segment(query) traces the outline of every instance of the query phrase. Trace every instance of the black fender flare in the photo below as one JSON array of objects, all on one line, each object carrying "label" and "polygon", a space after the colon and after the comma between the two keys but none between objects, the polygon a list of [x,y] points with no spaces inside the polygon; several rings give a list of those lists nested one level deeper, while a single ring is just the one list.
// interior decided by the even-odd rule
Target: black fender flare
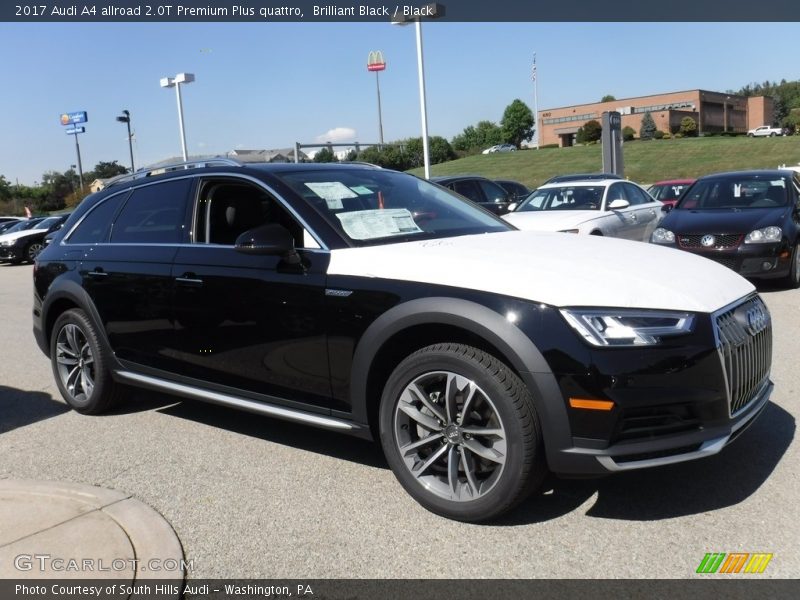
[{"label": "black fender flare", "polygon": [[68,300],[86,313],[93,325],[106,355],[111,359],[112,369],[119,368],[112,350],[99,314],[91,298],[78,282],[68,279],[60,279],[53,282],[42,303],[41,314],[41,322],[42,326],[41,339],[37,339],[42,350],[49,356],[50,350],[49,345],[51,332],[46,331],[46,325],[49,319],[50,312],[55,304],[62,300]]},{"label": "black fender flare", "polygon": [[544,357],[530,338],[504,316],[485,306],[468,300],[443,297],[428,297],[408,301],[390,309],[373,322],[363,334],[355,350],[351,370],[351,396],[353,421],[368,424],[369,405],[381,399],[367,397],[368,377],[377,353],[391,337],[409,327],[430,324],[455,326],[477,335],[496,348],[518,373],[531,392],[539,418],[548,455],[555,456],[558,451],[571,447],[572,443],[567,413],[558,384]]}]

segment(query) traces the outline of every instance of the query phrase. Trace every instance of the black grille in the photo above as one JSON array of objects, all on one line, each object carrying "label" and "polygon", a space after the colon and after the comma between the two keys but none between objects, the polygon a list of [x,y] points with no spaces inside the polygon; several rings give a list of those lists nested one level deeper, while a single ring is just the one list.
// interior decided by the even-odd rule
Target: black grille
[{"label": "black grille", "polygon": [[[734,234],[686,234],[678,236],[679,246],[683,248],[720,249],[731,248],[738,247],[743,238],[743,234],[736,233]],[[709,246],[702,245],[701,239],[707,235],[712,235],[714,238],[714,243]]]},{"label": "black grille", "polygon": [[737,269],[737,260],[736,258],[721,256],[713,256],[703,255],[704,257],[714,261],[730,269],[735,270]]},{"label": "black grille", "polygon": [[767,384],[771,366],[772,354],[772,335],[771,320],[767,306],[756,296],[717,316],[715,322],[718,338],[720,356],[725,375],[731,416],[733,416],[747,406],[762,390]]}]

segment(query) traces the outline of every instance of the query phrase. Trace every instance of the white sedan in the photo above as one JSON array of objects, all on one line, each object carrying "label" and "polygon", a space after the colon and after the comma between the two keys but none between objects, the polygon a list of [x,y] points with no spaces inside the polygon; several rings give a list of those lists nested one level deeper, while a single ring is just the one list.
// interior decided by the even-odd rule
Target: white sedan
[{"label": "white sedan", "polygon": [[652,232],[663,217],[662,204],[653,198],[641,187],[631,182],[622,180],[588,180],[548,184],[542,186],[533,192],[512,212],[502,217],[518,228],[524,230],[553,231],[608,236],[648,242]]}]

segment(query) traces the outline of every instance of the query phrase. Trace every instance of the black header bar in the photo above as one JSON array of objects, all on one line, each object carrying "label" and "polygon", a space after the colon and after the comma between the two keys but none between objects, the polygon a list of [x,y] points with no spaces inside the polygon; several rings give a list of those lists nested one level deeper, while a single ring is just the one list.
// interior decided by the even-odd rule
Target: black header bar
[{"label": "black header bar", "polygon": [[[467,0],[452,0],[438,3],[438,10],[431,10],[431,3],[408,0],[395,1],[365,0],[360,2],[291,0],[266,1],[262,0],[151,0],[147,1],[113,0],[94,2],[54,0],[16,1],[0,5],[0,21],[12,22],[385,22],[396,20],[434,19],[445,22],[669,22],[678,27],[684,22],[800,22],[800,3],[796,0],[675,0]],[[767,30],[753,30],[754,38],[769,34]]]}]

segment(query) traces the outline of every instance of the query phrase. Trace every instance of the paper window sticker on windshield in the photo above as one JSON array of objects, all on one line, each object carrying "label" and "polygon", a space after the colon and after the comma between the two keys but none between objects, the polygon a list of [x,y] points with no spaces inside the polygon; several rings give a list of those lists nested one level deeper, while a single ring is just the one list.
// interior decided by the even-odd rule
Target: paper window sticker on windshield
[{"label": "paper window sticker on windshield", "polygon": [[360,185],[358,186],[352,186],[348,189],[350,189],[360,195],[370,195],[374,193],[374,191],[365,186]]},{"label": "paper window sticker on windshield", "polygon": [[734,184],[734,188],[733,193],[734,191],[734,197],[737,198],[741,197],[742,188],[742,184]]},{"label": "paper window sticker on windshield", "polygon": [[304,183],[310,189],[318,196],[326,201],[328,209],[333,210],[338,210],[343,208],[342,199],[349,198],[354,198],[359,197],[352,190],[339,181],[334,182],[318,182]]},{"label": "paper window sticker on windshield", "polygon": [[337,214],[345,233],[351,238],[357,240],[365,240],[412,233],[418,233],[422,231],[417,225],[409,209],[385,209],[349,212]]}]

